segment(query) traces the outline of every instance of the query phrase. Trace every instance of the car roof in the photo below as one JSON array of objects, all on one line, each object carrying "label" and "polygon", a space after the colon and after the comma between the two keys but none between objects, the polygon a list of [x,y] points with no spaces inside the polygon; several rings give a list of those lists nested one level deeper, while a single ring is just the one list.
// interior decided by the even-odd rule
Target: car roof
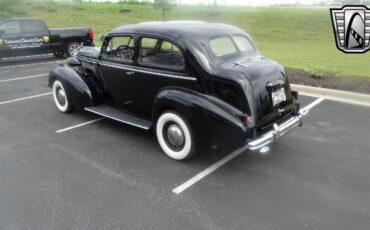
[{"label": "car roof", "polygon": [[184,38],[184,37],[197,39],[207,37],[218,36],[224,34],[228,35],[231,34],[246,34],[243,31],[235,27],[229,25],[217,23],[212,23],[197,21],[169,21],[165,22],[147,22],[135,24],[121,26],[114,29],[108,34],[112,35],[114,34],[135,33],[168,37],[174,39]]},{"label": "car roof", "polygon": [[[160,37],[174,41],[176,45],[180,45],[180,47],[189,52],[199,61],[197,62],[211,73],[216,70],[211,66],[216,64],[216,59],[213,55],[208,46],[209,40],[215,37],[235,35],[244,35],[253,43],[249,35],[240,29],[229,25],[218,23],[212,23],[197,21],[169,21],[165,22],[147,22],[121,26],[114,29],[107,36],[121,35],[138,34],[148,36]],[[254,52],[247,55],[254,55],[258,54],[257,48]]]}]

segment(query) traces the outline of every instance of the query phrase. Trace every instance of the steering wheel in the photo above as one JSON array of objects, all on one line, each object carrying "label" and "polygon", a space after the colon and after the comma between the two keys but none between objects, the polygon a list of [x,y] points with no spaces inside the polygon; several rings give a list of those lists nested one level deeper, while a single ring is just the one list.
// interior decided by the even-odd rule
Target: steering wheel
[{"label": "steering wheel", "polygon": [[134,54],[134,50],[130,47],[127,45],[121,45],[116,48],[117,55],[118,53],[122,53],[125,57],[129,59],[133,59]]}]

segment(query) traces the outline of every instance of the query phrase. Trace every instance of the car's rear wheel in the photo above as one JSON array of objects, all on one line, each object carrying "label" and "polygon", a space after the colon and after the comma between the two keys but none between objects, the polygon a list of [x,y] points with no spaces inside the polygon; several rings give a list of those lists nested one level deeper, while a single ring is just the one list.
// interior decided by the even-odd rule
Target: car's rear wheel
[{"label": "car's rear wheel", "polygon": [[193,139],[193,135],[190,127],[188,123],[185,118],[184,118],[176,112],[172,111],[167,111],[162,113],[158,119],[156,125],[156,134],[159,144],[166,155],[174,160],[183,161],[190,159],[193,156],[195,148],[195,143]]},{"label": "car's rear wheel", "polygon": [[68,96],[63,85],[59,80],[55,80],[52,88],[54,101],[56,105],[56,106],[60,112],[67,113],[71,112],[73,109],[73,108],[70,104],[68,98]]},{"label": "car's rear wheel", "polygon": [[81,44],[77,42],[70,42],[67,46],[66,50],[68,58],[69,57],[75,57],[80,49],[81,49]]}]

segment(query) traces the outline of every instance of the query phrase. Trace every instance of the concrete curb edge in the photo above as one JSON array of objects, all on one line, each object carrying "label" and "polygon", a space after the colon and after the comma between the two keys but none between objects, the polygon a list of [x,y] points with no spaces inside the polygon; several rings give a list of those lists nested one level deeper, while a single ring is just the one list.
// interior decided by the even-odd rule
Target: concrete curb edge
[{"label": "concrete curb edge", "polygon": [[329,89],[325,88],[320,88],[308,86],[301,85],[291,84],[292,88],[292,90],[296,90],[299,91],[299,94],[307,96],[324,98],[328,100],[338,101],[341,102],[370,107],[370,95],[366,94],[356,93],[338,90]]}]

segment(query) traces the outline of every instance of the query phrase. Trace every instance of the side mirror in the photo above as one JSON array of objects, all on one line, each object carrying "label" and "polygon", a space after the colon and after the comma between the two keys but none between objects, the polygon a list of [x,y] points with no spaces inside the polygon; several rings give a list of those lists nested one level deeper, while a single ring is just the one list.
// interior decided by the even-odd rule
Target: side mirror
[{"label": "side mirror", "polygon": [[81,66],[81,62],[75,57],[72,57],[68,58],[66,62],[68,66],[69,65],[70,67],[74,67]]},{"label": "side mirror", "polygon": [[103,42],[104,42],[107,36],[108,35],[102,34],[100,36],[100,41]]}]

